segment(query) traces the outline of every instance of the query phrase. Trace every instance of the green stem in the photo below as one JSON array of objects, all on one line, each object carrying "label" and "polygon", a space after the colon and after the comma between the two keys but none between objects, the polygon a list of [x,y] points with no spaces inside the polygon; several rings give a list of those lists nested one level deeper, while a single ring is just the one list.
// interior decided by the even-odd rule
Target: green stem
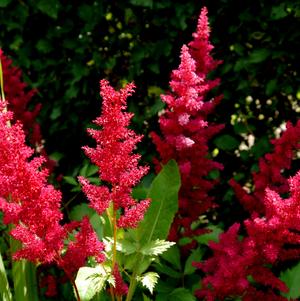
[{"label": "green stem", "polygon": [[138,270],[140,265],[143,261],[145,256],[140,253],[137,256],[135,266],[134,264],[133,272],[131,276],[128,292],[126,297],[126,301],[131,301],[133,297],[137,284],[137,279],[140,274],[139,270]]},{"label": "green stem", "polygon": [[5,301],[12,301],[12,296],[7,278],[6,272],[1,253],[0,254],[0,295],[2,296],[2,300]]},{"label": "green stem", "polygon": [[74,288],[76,296],[77,301],[81,301],[79,292],[76,284],[72,276],[70,275],[65,271],[66,274]]},{"label": "green stem", "polygon": [[[113,229],[113,240],[112,257],[112,271],[113,273],[116,262],[116,255],[117,237],[117,230],[116,213],[117,213],[115,209],[113,209],[112,225]],[[110,291],[111,293],[112,301],[115,301],[115,298],[114,289],[112,285]]]},{"label": "green stem", "polygon": [[[137,277],[138,273],[137,275],[136,269],[135,269],[131,277],[130,283],[128,291],[126,298],[126,301],[131,301],[133,297],[136,287],[137,283]],[[138,259],[137,262],[139,262]]]},{"label": "green stem", "polygon": [[[5,101],[4,84],[3,77],[3,72],[1,58],[0,56],[0,86],[1,94],[0,101],[6,102]],[[11,127],[11,122],[9,121],[7,121],[7,126],[10,127]],[[7,112],[7,107],[5,106],[3,110],[3,112]]]},{"label": "green stem", "polygon": [[1,58],[0,59],[0,81],[1,93],[1,97],[2,101],[5,101],[4,89],[3,78],[3,72]]},{"label": "green stem", "polygon": [[117,238],[117,232],[116,215],[116,210],[114,210],[113,219],[113,247],[112,252],[113,252],[112,256],[113,254],[112,261],[112,272],[116,263],[116,254]]}]

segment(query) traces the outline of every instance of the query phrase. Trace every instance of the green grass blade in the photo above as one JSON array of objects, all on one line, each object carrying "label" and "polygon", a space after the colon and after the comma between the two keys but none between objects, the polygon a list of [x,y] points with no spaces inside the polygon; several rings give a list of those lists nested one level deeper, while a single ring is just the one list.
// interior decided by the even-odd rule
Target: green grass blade
[{"label": "green grass blade", "polygon": [[[12,274],[14,285],[14,297],[15,301],[38,301],[38,295],[36,275],[36,267],[32,263],[25,260],[18,261],[12,261]],[[19,249],[20,243],[12,238],[10,241],[12,253]]]},{"label": "green grass blade", "polygon": [[0,295],[2,296],[2,300],[5,301],[12,301],[12,296],[7,278],[6,273],[1,253],[0,254]]}]

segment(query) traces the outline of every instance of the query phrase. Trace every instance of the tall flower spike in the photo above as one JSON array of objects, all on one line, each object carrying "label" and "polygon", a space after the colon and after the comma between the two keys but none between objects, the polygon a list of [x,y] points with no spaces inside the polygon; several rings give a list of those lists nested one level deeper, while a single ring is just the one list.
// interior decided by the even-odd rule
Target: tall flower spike
[{"label": "tall flower spike", "polygon": [[[178,240],[181,235],[188,236],[195,234],[190,227],[193,221],[197,220],[199,216],[214,206],[213,199],[209,194],[216,182],[207,180],[208,173],[214,169],[222,169],[222,165],[210,159],[208,153],[208,140],[224,126],[212,124],[207,121],[207,116],[221,99],[221,96],[214,99],[206,100],[207,93],[219,83],[219,79],[212,81],[207,79],[208,72],[212,71],[220,62],[213,59],[210,53],[213,48],[209,41],[209,29],[206,8],[203,8],[199,18],[197,32],[193,34],[194,40],[188,46],[184,45],[181,50],[181,61],[178,69],[172,72],[170,86],[171,90],[169,94],[161,95],[162,100],[167,104],[164,114],[159,117],[161,136],[155,133],[151,134],[163,164],[167,163],[171,159],[175,159],[180,167],[182,185],[179,194],[179,211],[174,220],[169,236],[170,240]],[[157,171],[161,167],[157,159]],[[182,235],[181,228],[185,229]]]},{"label": "tall flower spike", "polygon": [[[288,181],[290,194],[289,198],[283,200],[278,193],[268,188],[265,191],[265,195],[262,201],[265,206],[265,216],[261,217],[255,214],[249,219],[244,222],[247,232],[247,236],[242,240],[238,238],[238,224],[233,225],[228,231],[220,236],[219,243],[211,243],[210,246],[214,253],[205,263],[195,264],[207,274],[202,281],[202,288],[197,293],[198,297],[206,297],[206,300],[214,300],[218,299],[223,300],[227,297],[232,296],[243,296],[243,300],[287,300],[287,299],[277,295],[277,290],[285,293],[289,290],[284,283],[274,275],[271,269],[285,261],[299,259],[300,253],[299,247],[300,243],[300,170],[298,173]],[[260,291],[258,284],[264,286],[264,291]],[[249,280],[251,275],[252,281]]]},{"label": "tall flower spike", "polygon": [[[70,243],[65,256],[63,256],[64,244],[69,232],[75,229],[70,225],[61,226],[62,216],[60,209],[61,197],[61,193],[52,186],[47,183],[47,171],[40,166],[45,159],[37,157],[30,159],[34,151],[25,144],[25,136],[20,123],[12,124],[12,112],[6,112],[4,101],[0,101],[0,209],[4,214],[3,221],[7,224],[13,224],[14,227],[10,234],[22,243],[21,248],[14,255],[14,260],[25,259],[37,263],[55,263],[63,268],[70,277],[74,271],[74,266],[79,269],[79,265],[83,265],[88,256],[95,256],[99,262],[104,259],[102,253],[104,245],[97,240],[96,235],[86,219],[82,221],[81,230],[76,236],[76,242]],[[72,262],[72,268],[68,269],[67,262]]]},{"label": "tall flower spike", "polygon": [[12,113],[5,113],[3,110],[5,104],[2,101],[0,111],[0,207],[4,212],[4,223],[14,223],[16,226],[12,232],[12,235],[23,243],[22,249],[15,254],[16,258],[26,258],[32,261],[46,262],[50,262],[54,259],[56,250],[61,250],[65,234],[63,228],[59,225],[62,215],[59,209],[59,205],[61,200],[61,194],[46,182],[47,173],[43,170],[39,170],[40,166],[43,162],[43,158],[36,158],[30,161],[29,159],[34,151],[25,145],[25,136],[20,124],[9,126],[7,121],[11,121]]},{"label": "tall flower spike", "polygon": [[100,80],[100,94],[103,100],[102,105],[102,115],[93,122],[100,127],[100,130],[90,129],[88,131],[91,136],[95,139],[97,144],[96,148],[83,147],[86,154],[99,169],[99,175],[101,180],[107,182],[111,187],[101,186],[96,186],[89,183],[84,177],[79,177],[84,192],[90,201],[90,206],[95,209],[98,214],[102,214],[109,206],[112,201],[115,210],[122,209],[118,221],[118,226],[131,228],[136,227],[138,223],[142,218],[150,203],[149,199],[137,203],[131,196],[132,189],[148,171],[148,167],[137,166],[141,155],[133,153],[137,143],[141,141],[142,136],[136,135],[134,131],[128,128],[131,119],[134,115],[125,111],[127,107],[126,102],[127,98],[134,92],[134,83],[127,84],[126,87],[119,91],[115,91],[106,80]]},{"label": "tall flower spike", "polygon": [[265,213],[265,207],[263,201],[265,190],[268,187],[281,194],[287,193],[289,188],[288,181],[283,175],[283,170],[287,170],[291,168],[293,157],[294,159],[294,151],[300,149],[300,119],[294,127],[290,122],[287,122],[286,129],[282,134],[280,138],[274,139],[271,141],[274,147],[273,152],[267,154],[262,158],[259,159],[259,171],[253,173],[254,192],[252,194],[248,194],[242,187],[242,186],[232,179],[230,183],[234,190],[239,200],[245,208],[247,210],[252,214],[254,212],[261,213]]}]

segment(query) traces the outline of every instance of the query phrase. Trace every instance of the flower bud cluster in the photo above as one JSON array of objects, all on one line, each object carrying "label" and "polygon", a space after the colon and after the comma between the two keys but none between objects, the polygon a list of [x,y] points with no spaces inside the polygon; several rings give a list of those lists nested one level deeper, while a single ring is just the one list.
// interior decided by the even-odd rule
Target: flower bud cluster
[{"label": "flower bud cluster", "polygon": [[[98,241],[96,234],[92,229],[87,220],[84,219],[81,223],[60,225],[63,217],[60,210],[61,200],[61,192],[57,190],[51,185],[47,183],[48,171],[41,166],[45,159],[41,157],[32,157],[34,152],[30,147],[26,146],[25,141],[25,134],[20,123],[13,123],[12,118],[13,114],[6,110],[6,103],[0,100],[0,210],[4,212],[3,223],[15,225],[11,231],[11,236],[22,243],[21,249],[17,250],[13,257],[17,260],[24,259],[37,263],[55,263],[64,268],[65,272],[70,275],[74,273],[78,268],[84,264],[88,256],[95,256],[99,261],[103,261],[104,257],[101,252],[104,250],[104,245]],[[78,226],[82,230],[75,235],[75,240],[71,242],[66,246],[64,242],[68,237],[69,233],[73,232]]]},{"label": "flower bud cluster", "polygon": [[[210,80],[206,77],[220,62],[213,59],[210,53],[213,47],[209,41],[209,29],[207,15],[207,9],[203,8],[199,18],[197,32],[193,34],[194,40],[187,45],[183,45],[181,52],[181,62],[178,69],[172,72],[170,84],[171,90],[169,94],[160,96],[167,106],[164,113],[159,118],[161,136],[152,132],[152,137],[163,164],[172,159],[176,160],[180,168],[182,184],[179,195],[179,210],[170,232],[169,239],[178,241],[180,229],[184,229],[183,236],[189,236],[193,234],[190,226],[193,221],[197,220],[199,216],[214,206],[213,199],[208,193],[217,182],[207,179],[209,172],[215,169],[223,169],[222,165],[209,158],[208,151],[208,140],[224,126],[214,124],[207,121],[207,116],[221,100],[222,96],[207,100],[207,93],[219,84],[219,80]],[[161,166],[157,160],[157,169]]]}]

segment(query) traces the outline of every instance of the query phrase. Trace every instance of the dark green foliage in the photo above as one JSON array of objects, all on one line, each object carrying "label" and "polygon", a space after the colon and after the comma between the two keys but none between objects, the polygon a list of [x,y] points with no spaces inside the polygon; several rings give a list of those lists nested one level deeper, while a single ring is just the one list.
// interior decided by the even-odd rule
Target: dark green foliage
[{"label": "dark green foliage", "polygon": [[[300,1],[277,1],[267,4],[262,2],[225,0],[221,1],[136,1],[64,1],[6,1],[0,1],[2,9],[0,13],[1,22],[0,45],[24,71],[26,80],[40,91],[36,100],[44,103],[40,118],[48,152],[58,151],[65,154],[61,161],[61,171],[65,174],[70,172],[80,159],[80,146],[86,143],[87,138],[84,128],[99,113],[98,80],[105,77],[111,80],[114,85],[121,85],[125,82],[133,80],[137,83],[137,93],[131,98],[130,109],[136,114],[134,121],[138,131],[146,134],[151,130],[156,128],[156,114],[162,107],[159,100],[159,94],[168,87],[169,74],[178,64],[181,45],[190,41],[200,9],[204,5],[208,6],[216,59],[221,59],[225,61],[216,72],[222,79],[221,91],[225,97],[215,117],[228,124],[232,114],[238,116],[239,130],[234,123],[235,130],[248,133],[253,131],[256,137],[273,135],[271,130],[287,118],[295,120],[296,114],[292,109],[299,87],[299,31]],[[150,158],[154,148],[147,137],[141,150]],[[250,95],[253,100],[250,104],[244,100]],[[231,148],[235,148],[237,143],[227,145],[228,140],[224,143]],[[231,129],[225,129],[229,136]]]}]

